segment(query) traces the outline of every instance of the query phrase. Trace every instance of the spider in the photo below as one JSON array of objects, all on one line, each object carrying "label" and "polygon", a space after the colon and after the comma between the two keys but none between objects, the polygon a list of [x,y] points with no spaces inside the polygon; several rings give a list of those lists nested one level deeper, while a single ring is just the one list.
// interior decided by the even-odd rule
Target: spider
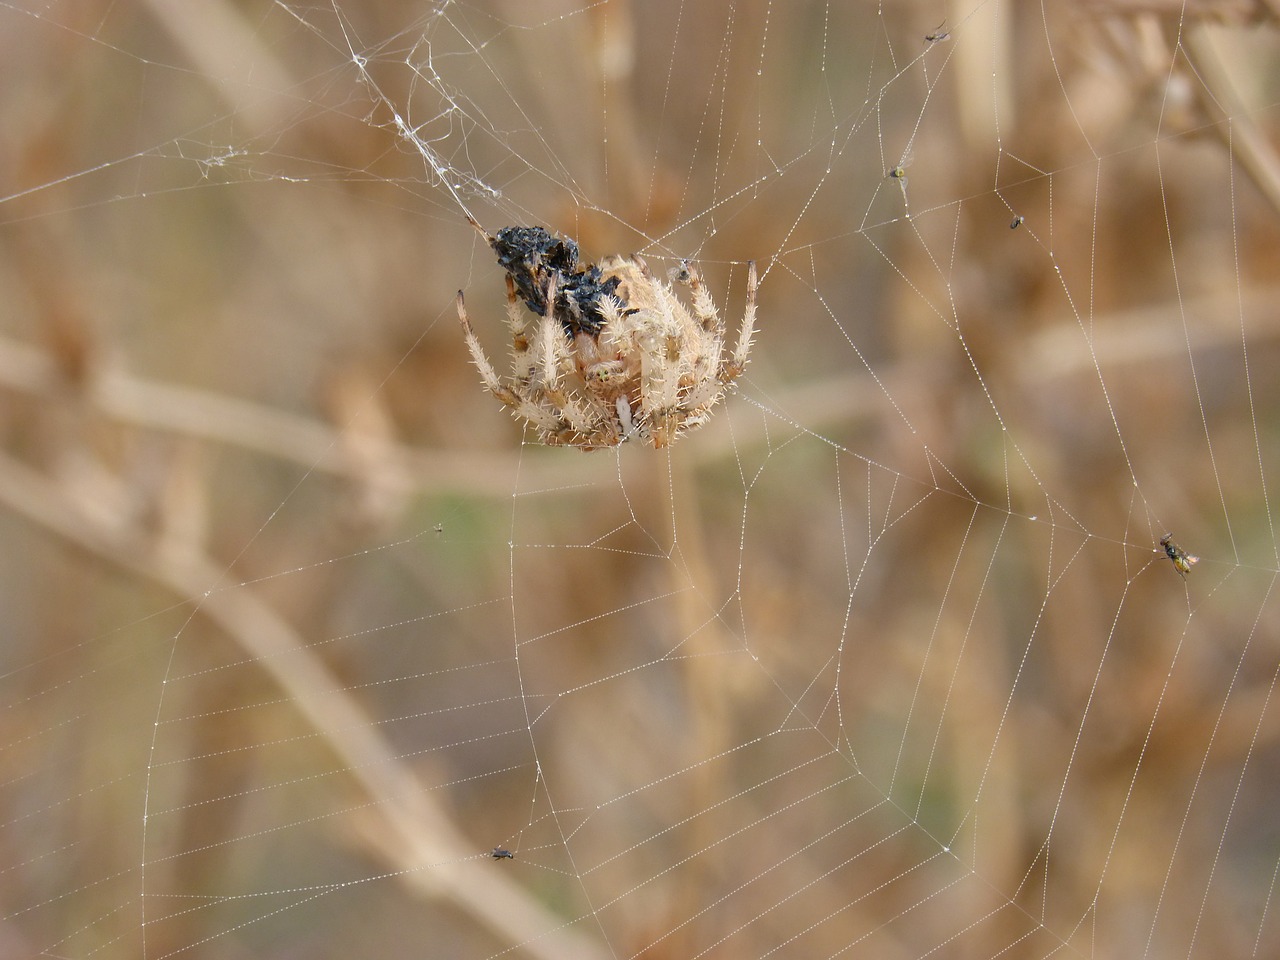
[{"label": "spider", "polygon": [[532,426],[543,443],[596,451],[637,438],[659,449],[708,421],[713,408],[744,370],[754,335],[757,276],[754,262],[748,263],[746,307],[732,352],[726,351],[724,324],[696,266],[686,259],[671,279],[690,288],[690,306],[676,297],[673,286],[654,277],[641,257],[610,256],[595,264],[581,264],[576,243],[539,227],[506,227],[491,237],[472,219],[506,271],[507,319],[514,347],[512,376],[500,380],[475,335],[459,290],[456,306],[468,348],[486,389]]}]

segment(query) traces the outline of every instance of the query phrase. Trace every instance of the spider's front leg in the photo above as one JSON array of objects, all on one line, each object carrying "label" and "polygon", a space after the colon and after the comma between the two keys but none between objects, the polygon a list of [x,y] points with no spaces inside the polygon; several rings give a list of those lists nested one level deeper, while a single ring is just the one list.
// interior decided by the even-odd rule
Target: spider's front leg
[{"label": "spider's front leg", "polygon": [[502,384],[479,342],[466,312],[463,292],[459,289],[456,300],[457,311],[471,357],[479,372],[485,386],[503,403],[512,407],[519,407],[522,401],[511,389]]},{"label": "spider's front leg", "polygon": [[545,290],[546,306],[530,353],[529,382],[531,397],[549,405],[548,415],[557,421],[554,430],[548,431],[547,442],[578,444],[580,438],[596,432],[598,418],[574,392],[565,385],[565,375],[574,369],[573,347],[556,312],[558,274],[552,273],[547,280]]},{"label": "spider's front leg", "polygon": [[512,339],[513,363],[513,379],[518,383],[528,383],[533,373],[535,362],[529,351],[530,343],[527,331],[526,312],[518,296],[516,286],[512,277],[508,274],[506,278],[507,298],[506,312],[508,325]]},{"label": "spider's front leg", "polygon": [[546,307],[538,328],[536,348],[530,366],[530,375],[537,386],[558,409],[565,405],[565,396],[561,387],[561,358],[564,351],[564,331],[555,313],[555,301],[557,293],[557,276],[553,273],[547,280],[545,291]]}]

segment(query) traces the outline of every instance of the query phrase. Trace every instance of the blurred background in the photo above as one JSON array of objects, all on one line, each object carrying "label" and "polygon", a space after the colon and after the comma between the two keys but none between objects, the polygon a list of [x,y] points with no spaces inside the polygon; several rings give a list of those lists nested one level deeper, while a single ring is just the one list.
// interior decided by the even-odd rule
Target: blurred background
[{"label": "blurred background", "polygon": [[[1280,949],[1272,892],[1279,865],[1276,538],[1280,164],[1275,150],[1280,24],[1268,0],[1127,3],[513,3],[150,3],[11,4],[0,11],[0,695],[0,954],[17,957],[497,956],[1264,957]],[[464,215],[490,230],[534,223],[577,240],[586,259],[639,251],[659,274],[695,257],[732,331],[743,313],[747,260],[760,265],[758,334],[747,374],[710,424],[669,450],[579,451],[539,447],[480,385],[453,312],[458,288],[500,374],[507,368],[503,273]],[[1183,580],[1157,545],[1166,531],[1200,561]]]}]

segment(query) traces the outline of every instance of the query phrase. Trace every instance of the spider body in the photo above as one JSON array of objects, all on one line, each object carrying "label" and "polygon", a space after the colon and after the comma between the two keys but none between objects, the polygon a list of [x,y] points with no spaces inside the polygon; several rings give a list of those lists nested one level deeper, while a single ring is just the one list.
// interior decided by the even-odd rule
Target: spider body
[{"label": "spider body", "polygon": [[754,263],[748,265],[747,304],[735,346],[726,351],[724,325],[694,263],[684,261],[674,280],[689,287],[689,306],[677,297],[672,286],[655,278],[640,257],[609,256],[596,264],[581,264],[576,243],[537,227],[506,227],[491,237],[472,221],[495,252],[507,275],[507,318],[514,348],[511,377],[500,379],[476,338],[460,291],[456,302],[467,345],[485,387],[535,430],[541,442],[592,451],[638,438],[659,449],[706,422],[719,399],[743,371],[753,338],[757,281]]},{"label": "spider body", "polygon": [[1199,561],[1199,557],[1187,554],[1183,549],[1173,542],[1171,534],[1167,533],[1160,540],[1160,544],[1164,549],[1167,556],[1172,562],[1178,572],[1184,579],[1191,571],[1191,567]]}]

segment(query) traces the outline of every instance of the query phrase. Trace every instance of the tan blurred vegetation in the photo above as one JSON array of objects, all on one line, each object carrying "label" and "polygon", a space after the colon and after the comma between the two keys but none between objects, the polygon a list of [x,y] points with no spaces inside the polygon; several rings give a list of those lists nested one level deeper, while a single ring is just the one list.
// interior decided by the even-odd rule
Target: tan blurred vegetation
[{"label": "tan blurred vegetation", "polygon": [[[12,956],[431,956],[656,957],[798,955],[952,956],[1173,955],[1251,956],[1280,842],[1273,680],[1280,653],[1274,604],[1278,354],[1277,20],[1266,3],[1105,3],[1026,5],[871,4],[469,3],[430,17],[422,5],[280,6],[210,1],[1,13],[0,396],[5,725],[0,952]],[[452,168],[502,192],[462,191],[488,229],[525,219],[576,237],[586,255],[697,256],[730,323],[741,313],[744,260],[761,262],[760,335],[745,383],[714,423],[672,451],[584,455],[526,445],[470,368],[452,308],[461,285],[492,357],[501,356],[502,277],[439,178],[395,132],[389,107],[362,85],[343,44],[366,51],[370,78]],[[1154,544],[1167,525],[1202,560],[1184,589]],[[910,141],[909,220],[889,171]],[[1261,925],[1261,956],[1280,948],[1275,921]],[[487,859],[495,843],[518,849],[514,862]],[[926,44],[943,11],[950,39]]]}]

